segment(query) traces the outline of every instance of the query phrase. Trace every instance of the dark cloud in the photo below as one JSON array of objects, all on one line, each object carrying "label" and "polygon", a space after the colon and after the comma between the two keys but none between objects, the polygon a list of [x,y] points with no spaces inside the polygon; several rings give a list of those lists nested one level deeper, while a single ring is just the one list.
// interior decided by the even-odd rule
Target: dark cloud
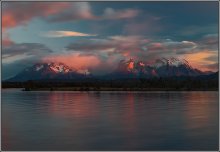
[{"label": "dark cloud", "polygon": [[193,42],[189,41],[177,41],[167,40],[163,40],[160,42],[154,42],[148,45],[147,47],[149,51],[167,51],[176,52],[178,54],[184,54],[189,52],[190,51],[191,51],[197,47],[197,44]]},{"label": "dark cloud", "polygon": [[22,44],[17,44],[11,45],[7,47],[4,47],[2,51],[2,62],[5,63],[12,63],[19,60],[24,60],[28,58],[34,58],[32,59],[36,60],[49,53],[52,53],[52,50],[48,48],[48,47],[43,44],[37,43],[20,43]]},{"label": "dark cloud", "polygon": [[146,11],[142,11],[141,13],[142,14],[137,17],[139,18],[133,18],[126,21],[128,22],[125,22],[122,31],[122,33],[126,35],[154,35],[159,33],[165,27],[164,23],[162,27],[161,21],[166,17],[157,16],[150,13]]},{"label": "dark cloud", "polygon": [[[36,62],[38,60],[44,59],[49,61],[53,60],[57,61],[61,61],[71,65],[76,68],[84,67],[84,70],[88,69],[96,74],[102,74],[107,73],[117,67],[120,60],[124,59],[133,58],[136,60],[141,60],[147,63],[152,63],[156,59],[164,57],[184,57],[191,62],[196,66],[196,63],[199,62],[199,67],[204,68],[209,68],[214,70],[217,67],[213,65],[212,66],[213,62],[217,62],[218,59],[216,55],[216,51],[206,49],[206,50],[201,49],[201,44],[189,41],[173,41],[169,39],[151,39],[141,36],[111,36],[111,37],[96,39],[83,39],[75,41],[67,46],[65,50],[65,54],[59,53],[54,55],[51,50],[43,44],[33,43],[29,43],[15,44],[9,47],[4,47],[2,55],[3,63],[11,66],[13,65],[15,66],[21,64],[28,64]],[[212,36],[205,36],[204,38],[211,39]]]},{"label": "dark cloud", "polygon": [[125,19],[132,18],[136,17],[139,13],[140,11],[136,9],[128,9],[116,10],[112,8],[105,8],[103,14],[99,15],[97,15],[93,14],[92,8],[88,2],[75,2],[71,5],[70,9],[67,9],[62,12],[58,14],[49,16],[47,19],[48,21],[53,22],[64,22],[78,20],[112,20]]},{"label": "dark cloud", "polygon": [[[202,39],[198,42],[188,41],[174,41],[170,39],[151,39],[141,36],[111,36],[111,37],[99,39],[89,39],[84,40],[76,41],[72,43],[68,46],[66,48],[67,51],[75,51],[79,53],[83,56],[87,56],[91,55],[95,56],[100,59],[100,63],[103,65],[98,67],[99,71],[100,69],[104,70],[104,66],[108,67],[108,69],[114,69],[109,67],[115,67],[120,60],[123,59],[133,58],[136,60],[141,60],[147,63],[151,63],[155,60],[159,58],[166,57],[172,57],[185,58],[191,62],[192,62],[194,67],[201,59],[199,67],[203,68],[205,64],[209,65],[218,60],[216,55],[216,51],[206,49],[202,49],[201,43]],[[203,36],[206,38],[211,38],[211,36]],[[110,63],[110,60],[115,61]]]},{"label": "dark cloud", "polygon": [[27,58],[24,60],[16,60],[16,61],[5,64],[4,62],[2,65],[2,80],[4,80],[14,76],[18,73],[21,72],[25,68],[33,65],[33,62],[34,64],[37,60],[33,58]]},{"label": "dark cloud", "polygon": [[108,20],[117,19],[132,18],[137,16],[139,14],[139,10],[135,9],[128,9],[116,10],[112,8],[108,8],[104,9],[104,11],[102,15],[97,16],[93,14],[92,9],[89,3],[87,2],[13,2],[7,3],[9,2],[3,2],[2,19],[2,23],[3,30],[7,29],[8,28],[15,27],[19,25],[26,24],[32,19],[36,17],[40,17],[50,22],[64,22],[78,20],[97,20],[110,19]]},{"label": "dark cloud", "polygon": [[200,48],[203,49],[213,50],[217,51],[218,49],[219,42],[218,38],[218,34],[208,34],[204,36],[203,36],[201,40],[198,41],[199,45],[200,43]]},{"label": "dark cloud", "polygon": [[22,43],[20,44],[15,44],[5,47],[2,48],[2,73],[3,73],[2,77],[3,79],[8,78],[13,76],[24,69],[24,68],[32,65],[37,62],[41,61],[43,57],[48,55],[52,53],[52,50],[50,49],[46,46],[42,44],[38,43]]},{"label": "dark cloud", "polygon": [[115,47],[116,46],[116,42],[112,41],[108,39],[85,39],[83,40],[79,40],[72,43],[67,46],[66,49],[69,51],[96,51],[103,50]]},{"label": "dark cloud", "polygon": [[94,52],[93,53],[97,52],[97,54],[101,53],[105,53],[110,56],[111,55],[120,54],[123,56],[133,56],[133,57],[138,55],[140,57],[144,54],[148,54],[146,55],[153,54],[165,54],[163,53],[172,54],[183,54],[197,47],[197,44],[193,42],[187,41],[183,41],[177,42],[179,41],[165,40],[156,41],[154,40],[149,40],[148,38],[141,36],[114,36],[104,39],[87,39],[73,42],[65,48],[69,51]]},{"label": "dark cloud", "polygon": [[205,35],[202,40],[203,42],[204,43],[210,45],[208,44],[213,45],[218,44],[218,34],[207,34],[209,35]]},{"label": "dark cloud", "polygon": [[70,8],[68,9],[66,9],[59,13],[54,15],[52,15],[46,18],[47,21],[54,22],[64,22],[78,20],[83,20],[88,19],[86,20],[94,19],[98,18],[94,15],[93,14],[90,6],[88,2],[69,2]]}]

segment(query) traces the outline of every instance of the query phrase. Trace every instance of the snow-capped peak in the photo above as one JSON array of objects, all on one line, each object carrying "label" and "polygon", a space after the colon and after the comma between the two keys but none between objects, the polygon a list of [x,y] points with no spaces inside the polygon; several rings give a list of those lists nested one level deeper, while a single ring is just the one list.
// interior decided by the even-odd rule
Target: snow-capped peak
[{"label": "snow-capped peak", "polygon": [[180,59],[172,57],[170,58],[165,58],[157,59],[154,65],[157,69],[158,68],[165,65],[168,66],[166,65],[170,66],[174,66],[177,67],[181,65],[186,65],[184,66],[190,67],[188,61],[187,61],[184,59]]},{"label": "snow-capped peak", "polygon": [[27,71],[31,70],[32,71],[38,72],[39,71],[45,71],[54,73],[59,74],[59,73],[62,74],[72,73],[72,72],[85,75],[90,75],[90,71],[87,69],[74,69],[62,63],[58,62],[45,62],[41,63],[38,63],[33,66],[29,68],[24,69]]},{"label": "snow-capped peak", "polygon": [[72,70],[70,69],[72,68],[70,68],[64,64],[62,63],[56,63],[52,62],[47,64],[51,70],[57,73],[67,73]]},{"label": "snow-capped peak", "polygon": [[72,69],[66,65],[62,63],[49,62],[47,63],[39,63],[35,64],[32,68],[26,68],[26,71],[31,70],[36,71],[36,72],[44,69],[45,70],[50,70],[56,73],[67,73],[71,71],[72,71]]}]

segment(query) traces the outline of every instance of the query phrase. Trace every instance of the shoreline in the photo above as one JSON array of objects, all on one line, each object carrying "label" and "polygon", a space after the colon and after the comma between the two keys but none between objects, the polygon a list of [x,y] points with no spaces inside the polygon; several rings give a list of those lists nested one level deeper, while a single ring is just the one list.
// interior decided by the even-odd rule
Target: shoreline
[{"label": "shoreline", "polygon": [[219,91],[219,89],[217,88],[190,88],[192,89],[186,88],[153,88],[103,88],[105,87],[101,88],[84,87],[60,87],[42,88],[26,88],[20,87],[16,88],[12,88],[8,87],[10,88],[0,88],[3,89],[21,89],[21,91],[123,91],[121,92],[126,91],[124,92],[129,91]]}]

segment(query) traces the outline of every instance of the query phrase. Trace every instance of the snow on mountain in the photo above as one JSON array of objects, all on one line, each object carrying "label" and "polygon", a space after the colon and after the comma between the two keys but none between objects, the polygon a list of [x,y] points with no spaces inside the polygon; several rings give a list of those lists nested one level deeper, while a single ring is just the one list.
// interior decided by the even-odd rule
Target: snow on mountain
[{"label": "snow on mountain", "polygon": [[187,61],[184,59],[180,59],[172,57],[170,58],[165,58],[157,59],[154,65],[154,67],[158,68],[162,66],[173,66],[177,67],[181,65],[185,65],[187,67],[191,68],[188,62],[189,61]]},{"label": "snow on mountain", "polygon": [[62,63],[49,63],[49,68],[55,72],[58,73],[69,73],[67,72],[72,71],[72,69]]},{"label": "snow on mountain", "polygon": [[[190,64],[184,59],[180,59],[172,57],[173,58],[165,58],[157,59],[154,64],[148,65],[142,61],[136,61],[131,58],[127,60],[121,60],[119,63],[117,68],[112,72],[102,77],[102,78],[106,79],[123,78],[143,78],[162,77],[185,76],[192,76],[205,75],[213,73],[209,71],[207,72],[203,72],[190,66]],[[38,63],[32,66],[25,69],[14,77],[8,80],[11,81],[24,81],[31,80],[52,79],[67,80],[87,78],[88,77],[94,77],[88,69],[73,69],[62,63],[50,62],[48,63]]]},{"label": "snow on mountain", "polygon": [[80,69],[77,70],[73,69],[62,63],[48,62],[50,63],[38,63],[30,67],[28,67],[24,70],[18,74],[14,77],[8,80],[13,81],[23,81],[32,80],[49,79],[70,79],[83,78],[87,76],[90,76],[90,73],[88,69],[84,70]]},{"label": "snow on mountain", "polygon": [[41,69],[45,66],[43,65],[39,65],[41,66],[36,66],[36,71],[42,70]]},{"label": "snow on mountain", "polygon": [[113,72],[114,77],[117,77],[117,75],[122,75],[125,77],[146,77],[144,78],[153,77],[160,77],[179,76],[195,76],[204,74],[203,72],[190,66],[190,64],[184,59],[180,59],[172,57],[170,58],[164,58],[158,59],[153,63],[155,64],[147,65],[141,61],[136,61],[133,59],[132,58],[127,61],[125,60],[120,61],[118,68]]}]

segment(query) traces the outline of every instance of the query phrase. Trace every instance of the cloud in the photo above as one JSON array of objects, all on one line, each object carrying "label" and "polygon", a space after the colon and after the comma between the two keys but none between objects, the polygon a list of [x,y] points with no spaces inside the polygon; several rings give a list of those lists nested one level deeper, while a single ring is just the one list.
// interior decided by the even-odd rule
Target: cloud
[{"label": "cloud", "polygon": [[140,12],[139,10],[135,9],[127,9],[119,10],[115,10],[112,8],[106,8],[104,11],[104,13],[102,17],[100,18],[105,19],[120,19],[133,18],[137,16]]},{"label": "cloud", "polygon": [[69,2],[70,7],[69,8],[64,10],[58,14],[52,15],[47,17],[46,20],[50,22],[65,22],[77,20],[85,20],[96,19],[96,16],[94,15],[93,14],[89,3],[87,2]]},{"label": "cloud", "polygon": [[52,50],[45,46],[45,45],[38,43],[22,43],[20,44],[15,44],[5,47],[3,47],[2,52],[2,62],[6,64],[12,63],[19,60],[23,62],[26,59],[30,59],[30,58],[34,61],[38,60],[39,59],[43,56],[47,54],[52,53]]},{"label": "cloud", "polygon": [[3,46],[2,49],[2,77],[3,79],[12,77],[13,76],[23,70],[24,70],[25,67],[31,66],[37,62],[41,61],[42,58],[47,55],[52,53],[52,50],[50,49],[46,46],[42,44],[38,43],[25,43],[15,44],[15,43],[9,46]]},{"label": "cloud", "polygon": [[[215,57],[218,56],[217,51],[213,51],[208,49],[201,48],[201,43],[186,40],[180,41],[174,41],[170,39],[150,39],[146,37],[142,36],[126,36],[119,35],[115,36],[111,36],[106,38],[98,39],[87,39],[76,41],[70,44],[66,47],[66,51],[71,51],[80,53],[82,55],[93,55],[97,57],[101,60],[103,65],[108,66],[110,70],[112,67],[116,67],[118,62],[122,59],[134,58],[136,60],[141,60],[147,63],[152,63],[156,59],[164,57],[171,57],[186,58],[193,66],[202,70],[207,70],[208,65],[214,64],[218,59]],[[113,62],[109,61],[109,59],[115,61]]]},{"label": "cloud", "polygon": [[117,55],[109,56],[107,58],[103,58],[102,54],[98,53],[91,53],[91,54],[80,52],[65,52],[65,53],[46,56],[41,60],[44,62],[60,62],[65,64],[74,69],[78,71],[87,71],[92,72],[92,73],[97,75],[101,75],[112,72],[114,70],[121,59],[121,56]]},{"label": "cloud", "polygon": [[177,54],[183,54],[192,52],[196,47],[197,49],[197,44],[195,42],[189,41],[174,41],[168,40],[170,41],[163,42],[162,44],[165,49],[170,50],[176,51]]},{"label": "cloud", "polygon": [[67,46],[66,49],[68,51],[75,51],[106,54],[108,56],[114,55],[115,54],[119,54],[126,57],[141,58],[142,58],[143,54],[162,54],[164,55],[165,53],[169,55],[169,53],[182,54],[187,53],[192,50],[194,50],[197,46],[197,44],[193,42],[189,41],[181,41],[163,40],[156,42],[145,37],[141,36],[122,36],[118,35],[120,36],[111,36],[107,38],[99,39],[89,39],[79,40],[72,43]]},{"label": "cloud", "polygon": [[131,48],[138,45],[139,44],[143,44],[148,42],[149,40],[145,38],[138,36],[111,36],[107,38],[87,39],[79,40],[72,43],[67,46],[66,49],[70,51],[103,51],[114,48],[118,48],[121,50],[127,48]]},{"label": "cloud", "polygon": [[121,42],[124,42],[129,43],[127,42],[132,43],[143,42],[147,43],[150,41],[142,36],[136,36],[138,35],[134,36],[136,35],[130,36],[123,36],[119,35],[117,36],[110,36],[110,39]]},{"label": "cloud", "polygon": [[71,5],[70,9],[68,9],[58,14],[49,16],[47,19],[50,22],[64,22],[78,20],[112,20],[123,19],[132,18],[136,17],[139,13],[140,11],[136,9],[129,9],[115,10],[112,8],[108,8],[104,9],[104,13],[101,15],[94,15],[92,11],[91,7],[88,2],[75,2]]},{"label": "cloud", "polygon": [[65,22],[79,20],[98,20],[109,19],[107,20],[116,19],[120,19],[131,18],[136,17],[139,13],[140,11],[136,9],[129,9],[115,10],[112,8],[108,8],[104,9],[104,13],[103,14],[98,16],[93,14],[92,9],[89,3],[90,2],[5,2],[3,3],[2,16],[2,26],[3,30],[21,25],[24,25],[34,18],[40,17],[45,20],[49,22]]},{"label": "cloud", "polygon": [[25,60],[25,59],[33,57],[33,55],[28,55],[28,53],[22,53],[24,54],[20,54],[8,55],[4,55],[2,56],[3,60],[2,58],[2,63],[5,64],[13,63],[20,60]]},{"label": "cloud", "polygon": [[[132,18],[125,22],[122,30],[123,34],[130,35],[149,35],[153,34],[154,35],[159,32],[164,28],[167,26],[165,24],[160,23],[162,19],[166,18],[165,17],[161,17],[153,15],[150,13],[146,11],[145,11],[137,18]],[[162,26],[163,24],[163,28]]]},{"label": "cloud", "polygon": [[216,71],[217,69],[215,65],[218,61],[218,50],[205,49],[201,47],[202,43],[205,37],[209,39],[214,36],[205,36],[199,41],[195,42],[187,40],[180,41],[176,41],[168,39],[162,39],[152,38],[150,39],[144,36],[129,36],[117,35],[115,36],[111,36],[104,38],[89,38],[77,40],[68,45],[62,52],[58,52],[55,54],[50,49],[45,46],[41,44],[35,43],[29,43],[15,44],[8,47],[4,47],[2,54],[3,64],[20,64],[25,62],[29,63],[33,63],[40,60],[47,61],[62,62],[73,68],[78,69],[85,71],[87,70],[93,73],[98,74],[104,74],[110,72],[116,68],[120,60],[125,59],[133,58],[136,60],[140,60],[148,64],[152,63],[156,59],[164,57],[173,57],[184,58],[189,61],[192,66],[201,70],[211,70]]},{"label": "cloud", "polygon": [[217,63],[210,64],[205,66],[205,67],[207,70],[216,71],[217,72],[219,68],[219,63],[215,62]]},{"label": "cloud", "polygon": [[63,10],[68,8],[69,7],[69,3],[65,2],[3,2],[2,11],[2,27],[3,31],[9,28],[15,27],[19,25],[23,25],[26,24],[32,19],[36,17],[46,17],[53,14],[56,14],[63,11]]},{"label": "cloud", "polygon": [[[206,50],[201,50],[203,51],[193,53],[191,54],[187,54],[183,55],[184,58],[189,61],[190,64],[194,67],[200,69],[204,71],[209,70],[207,71],[212,70],[216,71],[219,69],[215,66],[212,65],[214,65],[218,62],[218,58],[217,61],[215,57],[218,56],[218,52],[214,51]],[[214,61],[213,59],[214,57]]]},{"label": "cloud", "polygon": [[32,65],[33,63],[33,61],[29,59],[32,59],[30,58],[27,59],[27,57],[24,61],[22,60],[15,60],[14,62],[2,63],[2,73],[1,71],[2,80],[8,79],[9,78],[15,76],[15,75],[23,70],[24,70],[25,67],[28,67]]},{"label": "cloud", "polygon": [[[98,16],[93,14],[92,9],[89,2],[3,2],[2,7],[2,25],[3,33],[5,33],[7,29],[13,28],[22,25],[28,24],[31,20],[36,18],[40,18],[48,22],[64,22],[80,20],[106,20],[119,19],[132,18],[138,15],[139,10],[135,9],[128,9],[116,10],[109,8],[104,9],[104,13]],[[52,32],[48,33],[48,36],[58,37],[65,36],[93,36],[95,35],[81,33],[81,34],[76,32],[72,33],[65,31],[57,31],[56,33]],[[12,44],[9,38],[3,39],[4,45],[8,45]]]},{"label": "cloud", "polygon": [[74,37],[81,36],[79,37],[84,36],[97,36],[93,34],[88,34],[72,31],[50,31],[48,32],[47,32],[43,34],[41,34],[43,35],[41,36],[54,38],[59,37]]},{"label": "cloud", "polygon": [[15,43],[10,39],[9,35],[5,34],[3,35],[2,36],[2,45],[3,47],[7,47],[12,45]]},{"label": "cloud", "polygon": [[208,35],[204,35],[201,40],[200,39],[197,43],[201,44],[200,45],[200,49],[206,49],[218,51],[219,40],[218,39],[218,34],[206,34]]},{"label": "cloud", "polygon": [[84,39],[82,40],[78,40],[68,45],[66,48],[67,51],[82,51],[86,52],[85,51],[89,52],[100,51],[112,48],[114,48],[116,44],[115,42],[108,39]]},{"label": "cloud", "polygon": [[94,14],[90,5],[88,2],[72,2],[71,5],[71,7],[63,11],[58,14],[52,15],[47,17],[46,20],[50,22],[65,22],[79,20],[114,20],[121,19],[132,18],[136,17],[139,13],[140,11],[136,9],[128,9],[116,10],[112,8],[108,8],[104,9],[104,13],[100,15],[96,15]]},{"label": "cloud", "polygon": [[212,44],[210,45],[214,44],[218,44],[218,34],[208,34],[202,37],[204,38],[202,39],[203,43],[208,44]]},{"label": "cloud", "polygon": [[47,56],[42,59],[42,60],[46,62],[50,61],[55,62],[61,62],[75,69],[85,70],[94,68],[100,64],[100,61],[98,57],[93,55],[87,55],[82,56],[78,53],[69,53],[67,54],[57,55]]}]

